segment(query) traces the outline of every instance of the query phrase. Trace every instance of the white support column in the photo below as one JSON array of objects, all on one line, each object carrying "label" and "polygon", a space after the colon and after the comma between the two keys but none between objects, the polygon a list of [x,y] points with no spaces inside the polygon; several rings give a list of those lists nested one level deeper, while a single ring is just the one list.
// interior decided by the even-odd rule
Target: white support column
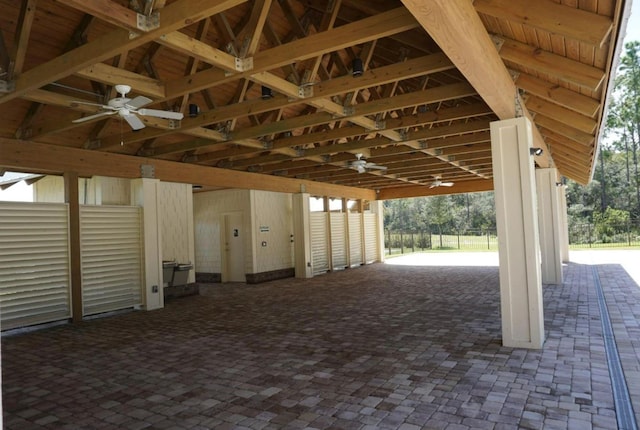
[{"label": "white support column", "polygon": [[152,310],[164,307],[163,284],[162,273],[161,228],[158,193],[159,180],[143,178],[131,180],[131,195],[132,205],[141,206],[143,210],[144,254],[144,289],[143,293],[145,310]]},{"label": "white support column", "polygon": [[568,263],[570,261],[569,252],[569,243],[568,220],[567,204],[566,195],[566,186],[564,185],[559,188],[558,196],[560,212],[560,232],[561,244],[560,249],[562,262]]},{"label": "white support column", "polygon": [[561,250],[561,219],[558,193],[561,187],[558,186],[558,170],[554,168],[536,169],[536,181],[538,212],[538,219],[541,253],[541,278],[543,284],[562,284],[563,280]]},{"label": "white support column", "polygon": [[376,214],[376,221],[377,229],[376,234],[378,258],[380,262],[385,262],[385,247],[384,243],[385,239],[384,230],[383,201],[379,200],[370,202],[370,210]]},{"label": "white support column", "polygon": [[292,195],[294,238],[294,265],[296,278],[313,278],[313,273],[311,263],[311,243],[310,220],[310,206],[309,201],[310,195],[307,193],[301,193]]},{"label": "white support column", "polygon": [[532,143],[532,134],[531,123],[526,117],[491,122],[491,131],[494,187],[499,248],[500,274],[500,285],[503,346],[540,349],[544,342],[544,328],[539,239],[537,222],[536,195],[533,157],[529,154]]}]

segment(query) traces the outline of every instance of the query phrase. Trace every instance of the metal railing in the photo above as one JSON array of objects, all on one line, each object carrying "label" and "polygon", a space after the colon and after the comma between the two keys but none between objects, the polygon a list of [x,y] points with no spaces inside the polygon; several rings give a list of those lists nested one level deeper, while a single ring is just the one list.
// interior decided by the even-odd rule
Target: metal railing
[{"label": "metal railing", "polygon": [[[450,231],[439,233],[428,231],[385,231],[385,247],[386,255],[402,254],[432,250],[456,250],[479,251],[483,250],[496,251],[498,247],[497,234],[495,229],[470,229],[457,232]],[[634,247],[640,246],[640,220],[631,220],[623,223],[594,223],[574,224],[569,226],[569,246],[574,249],[591,248]]]},{"label": "metal railing", "polygon": [[631,247],[640,246],[640,220],[629,220],[625,222],[615,223],[608,222],[575,224],[569,227],[569,243],[572,248],[600,248],[623,247]]},{"label": "metal railing", "polygon": [[410,232],[386,230],[385,235],[385,249],[387,255],[400,254],[424,251],[429,250],[497,250],[497,240],[496,231],[492,229],[479,230],[468,230],[457,232],[450,232],[434,233],[430,231],[418,231]]}]

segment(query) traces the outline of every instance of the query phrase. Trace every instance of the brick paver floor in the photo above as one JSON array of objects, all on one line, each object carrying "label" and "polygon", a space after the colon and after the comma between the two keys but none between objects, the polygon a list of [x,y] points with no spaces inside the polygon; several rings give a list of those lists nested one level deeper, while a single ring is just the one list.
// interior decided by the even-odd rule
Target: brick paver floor
[{"label": "brick paver floor", "polygon": [[[377,264],[303,280],[289,279],[257,285],[220,285],[203,288],[203,295],[173,300],[163,310],[132,313],[2,338],[2,354],[4,423],[6,429],[331,429],[608,429],[617,428],[591,266],[572,264],[567,268],[565,285],[544,287],[546,342],[542,351],[501,347],[497,267],[420,267]],[[632,366],[638,344],[639,290],[633,282],[602,282],[608,300],[627,300],[620,310],[634,312],[635,317],[612,314],[626,347],[627,366]],[[625,276],[608,267],[603,273],[612,279]]]}]

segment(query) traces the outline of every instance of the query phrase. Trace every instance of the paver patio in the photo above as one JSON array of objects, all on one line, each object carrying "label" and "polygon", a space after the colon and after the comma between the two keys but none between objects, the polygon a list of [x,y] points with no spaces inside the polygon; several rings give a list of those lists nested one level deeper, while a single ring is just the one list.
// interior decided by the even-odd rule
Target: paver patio
[{"label": "paver patio", "polygon": [[[6,429],[398,429],[616,429],[617,425],[591,266],[570,263],[565,272],[565,285],[544,287],[546,342],[542,350],[511,349],[500,346],[498,267],[424,267],[377,264],[315,277],[310,280],[289,279],[257,285],[231,284],[204,287],[202,295],[173,300],[163,310],[131,313],[2,338],[2,353],[4,425]],[[640,289],[619,265],[603,265],[598,268],[637,412],[640,408]]]}]

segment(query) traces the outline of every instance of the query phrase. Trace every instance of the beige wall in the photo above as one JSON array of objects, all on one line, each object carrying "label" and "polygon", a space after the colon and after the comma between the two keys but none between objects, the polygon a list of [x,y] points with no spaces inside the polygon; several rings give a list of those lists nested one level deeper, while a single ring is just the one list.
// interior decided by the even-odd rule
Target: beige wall
[{"label": "beige wall", "polygon": [[[198,271],[208,273],[222,273],[221,230],[222,217],[224,213],[243,212],[244,231],[249,232],[250,228],[250,199],[248,190],[224,190],[202,193],[197,193],[193,196],[194,208],[195,252],[195,262]],[[251,268],[251,244],[248,239],[251,235],[245,234],[246,241],[244,250],[246,270]]]},{"label": "beige wall", "polygon": [[[195,255],[193,240],[193,223],[192,192],[190,184],[184,184],[161,182],[158,191],[158,207],[160,215],[159,220],[162,240],[161,253],[163,260],[174,260],[179,263],[194,263]],[[193,279],[189,282],[195,282],[195,275],[191,273]]]},{"label": "beige wall", "polygon": [[[294,268],[293,255],[293,245],[291,236],[293,232],[292,199],[291,194],[260,191],[252,191],[252,228],[254,269],[253,273],[259,273],[282,269]],[[266,246],[262,246],[263,242],[266,242]]]},{"label": "beige wall", "polygon": [[[96,176],[91,178],[78,178],[78,191],[80,204],[95,205],[129,205],[131,199],[130,180],[126,179],[103,177]],[[34,202],[49,202],[60,203],[64,202],[64,180],[62,176],[47,176],[34,184]]]},{"label": "beige wall", "polygon": [[[242,212],[245,235],[244,252],[245,262],[245,273],[259,273],[294,267],[291,237],[293,233],[292,198],[290,194],[249,190],[226,190],[194,194],[194,213],[196,265],[199,272],[222,273],[221,234],[222,217],[226,214]],[[266,241],[266,246],[261,245]]]}]

